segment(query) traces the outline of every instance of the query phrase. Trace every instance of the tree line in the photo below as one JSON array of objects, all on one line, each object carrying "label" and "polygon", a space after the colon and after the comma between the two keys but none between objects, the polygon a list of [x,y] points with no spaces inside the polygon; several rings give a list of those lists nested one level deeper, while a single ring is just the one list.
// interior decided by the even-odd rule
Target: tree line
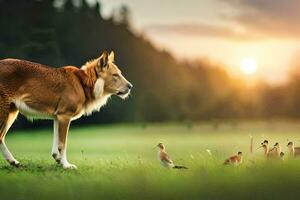
[{"label": "tree line", "polygon": [[[85,123],[97,124],[102,123],[129,122],[194,121],[216,119],[264,118],[289,117],[300,117],[300,107],[298,103],[300,99],[300,74],[292,73],[288,83],[278,86],[273,86],[262,82],[252,87],[248,87],[243,80],[231,77],[221,66],[215,65],[205,60],[191,61],[178,61],[166,51],[156,49],[144,35],[135,33],[130,26],[130,10],[125,6],[116,9],[109,18],[103,18],[101,14],[102,3],[98,2],[94,5],[90,5],[84,0],[74,2],[70,0],[61,1],[49,0],[0,0],[0,59],[9,57],[29,60],[56,67],[67,65],[74,65],[79,67],[89,60],[98,57],[103,50],[114,50],[116,54],[116,62],[126,76],[135,86],[129,99],[124,102],[114,96],[100,112],[76,121],[78,125]],[[18,128],[34,127],[37,126],[26,122],[24,118],[20,118],[14,126]],[[38,122],[40,126],[48,125],[48,122]]]}]

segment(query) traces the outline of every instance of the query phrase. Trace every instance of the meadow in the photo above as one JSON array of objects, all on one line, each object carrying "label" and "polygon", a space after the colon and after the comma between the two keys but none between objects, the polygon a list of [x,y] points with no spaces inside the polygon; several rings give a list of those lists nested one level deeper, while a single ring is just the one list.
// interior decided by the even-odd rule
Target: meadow
[{"label": "meadow", "polygon": [[[300,123],[294,122],[242,122],[221,124],[215,123],[181,124],[117,125],[71,127],[68,143],[68,153],[69,161],[77,165],[78,170],[64,170],[56,164],[50,155],[52,138],[52,129],[24,131],[10,131],[7,136],[7,145],[15,156],[24,166],[18,169],[11,167],[1,157],[0,166],[0,199],[108,199],[214,199],[218,200],[233,199],[296,199],[300,194],[300,160],[289,158],[287,154],[287,140],[291,140],[300,145]],[[263,139],[268,139],[271,144],[279,141],[286,155],[284,161],[265,161],[262,150],[256,150]],[[171,170],[162,168],[157,160],[157,149],[152,148],[159,142],[163,142],[166,146],[169,153],[176,164],[188,166],[189,170]],[[244,163],[240,166],[222,166],[224,159],[238,151],[244,151]],[[250,154],[250,134],[254,139],[254,152]],[[211,150],[211,154],[207,153],[207,149]]]}]

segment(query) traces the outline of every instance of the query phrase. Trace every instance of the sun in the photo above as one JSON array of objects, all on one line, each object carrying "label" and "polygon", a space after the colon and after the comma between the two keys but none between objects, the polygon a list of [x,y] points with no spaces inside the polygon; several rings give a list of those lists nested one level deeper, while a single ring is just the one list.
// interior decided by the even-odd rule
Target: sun
[{"label": "sun", "polygon": [[240,69],[244,74],[249,75],[254,74],[257,70],[257,63],[255,59],[251,58],[246,58],[242,59],[242,60],[240,64]]}]

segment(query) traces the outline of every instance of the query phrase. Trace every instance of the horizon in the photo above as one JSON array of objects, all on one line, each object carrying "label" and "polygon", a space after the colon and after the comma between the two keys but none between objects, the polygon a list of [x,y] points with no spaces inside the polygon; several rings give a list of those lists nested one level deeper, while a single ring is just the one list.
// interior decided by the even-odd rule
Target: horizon
[{"label": "horizon", "polygon": [[[300,16],[297,12],[297,8],[300,8],[300,3],[295,0],[284,1],[276,0],[275,1],[267,0],[263,2],[257,0],[253,1],[247,0],[204,0],[198,1],[194,0],[182,1],[176,1],[176,7],[173,1],[167,0],[162,3],[156,0],[149,2],[143,2],[135,0],[99,0],[102,4],[102,15],[106,17],[110,16],[114,9],[121,5],[126,5],[130,9],[132,25],[133,29],[144,34],[156,47],[167,50],[176,58],[181,60],[186,59],[191,60],[206,59],[213,63],[219,63],[227,71],[232,75],[248,80],[251,82],[263,80],[275,85],[284,83],[287,79],[288,74],[297,66],[297,57],[299,53],[300,42],[297,35],[300,30],[294,26]],[[248,74],[243,72],[241,64],[243,60],[251,58],[258,66],[254,73]],[[152,8],[155,8],[155,15],[153,15]],[[93,4],[96,0],[88,0]]]}]

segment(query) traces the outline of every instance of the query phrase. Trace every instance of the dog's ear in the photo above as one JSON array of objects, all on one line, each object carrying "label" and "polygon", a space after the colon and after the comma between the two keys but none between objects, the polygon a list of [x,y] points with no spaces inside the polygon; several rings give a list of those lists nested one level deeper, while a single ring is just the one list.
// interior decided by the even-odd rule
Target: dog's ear
[{"label": "dog's ear", "polygon": [[108,58],[110,62],[114,62],[114,58],[115,56],[114,51],[110,51],[112,52],[110,53]]},{"label": "dog's ear", "polygon": [[107,68],[108,68],[109,55],[107,51],[104,51],[100,57],[98,62],[97,71],[99,72],[104,69]]}]

